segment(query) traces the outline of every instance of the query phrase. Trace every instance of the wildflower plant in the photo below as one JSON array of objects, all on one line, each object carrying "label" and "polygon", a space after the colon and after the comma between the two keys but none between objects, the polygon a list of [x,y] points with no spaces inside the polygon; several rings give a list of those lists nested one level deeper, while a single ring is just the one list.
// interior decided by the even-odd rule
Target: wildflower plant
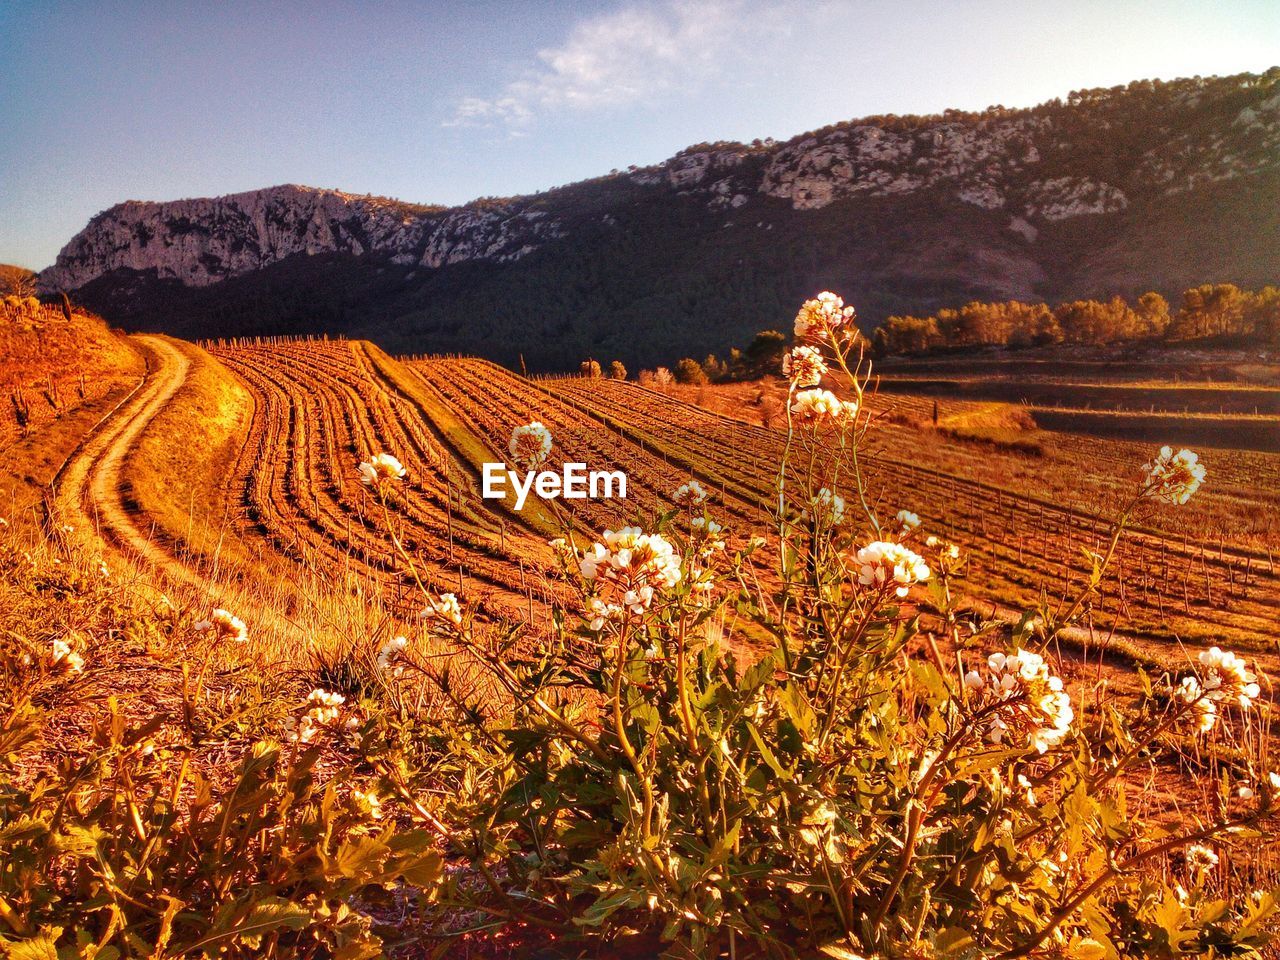
[{"label": "wildflower plant", "polygon": [[[862,400],[870,377],[850,309],[832,293],[805,303],[796,320],[797,347],[789,356],[788,436],[776,486],[777,580],[763,586],[754,569],[760,539],[741,540],[686,483],[673,511],[585,540],[569,529],[552,543],[572,599],[558,606],[553,637],[523,644],[521,625],[484,622],[434,600],[433,630],[487,676],[502,698],[466,704],[450,737],[449,784],[440,789],[440,767],[401,770],[396,781],[424,822],[446,825],[452,856],[484,882],[445,881],[441,910],[468,910],[590,946],[629,940],[670,956],[1047,957],[1245,956],[1259,949],[1277,901],[1269,892],[1237,904],[1215,899],[1207,878],[1221,852],[1274,826],[1280,778],[1257,769],[1243,771],[1248,787],[1179,831],[1153,828],[1130,808],[1125,777],[1141,759],[1179,748],[1207,709],[1235,720],[1259,694],[1255,673],[1231,654],[1208,650],[1164,695],[1143,675],[1147,693],[1132,710],[1108,701],[1084,710],[1070,688],[1056,646],[1100,585],[1126,525],[1140,510],[1184,503],[1205,476],[1193,456],[1158,454],[1115,524],[1110,545],[1072,600],[1033,608],[1011,627],[965,613],[959,588],[967,555],[907,509],[881,520],[868,494],[860,455],[870,423]],[[825,376],[846,396],[816,386]]]},{"label": "wildflower plant", "polygon": [[[389,888],[432,893],[443,872],[437,830],[400,828],[382,813],[387,788],[366,770],[346,766],[332,745],[356,710],[340,695],[318,689],[300,703],[269,694],[268,679],[251,680],[239,673],[213,697],[203,683],[221,671],[181,672],[182,704],[167,700],[174,690],[154,681],[142,698],[122,686],[118,661],[140,637],[184,645],[191,639],[188,619],[152,612],[171,608],[100,581],[97,562],[52,539],[19,552],[8,535],[0,538],[0,575],[8,601],[19,603],[28,632],[5,629],[0,636],[0,954],[12,958],[219,957],[374,957],[383,955],[386,930],[375,932],[371,904],[387,902]],[[197,642],[217,652],[246,628],[216,611]],[[72,714],[77,736],[59,743],[55,715]],[[94,639],[91,647],[63,632],[67,623],[79,624]],[[217,728],[212,747],[199,736]]]}]

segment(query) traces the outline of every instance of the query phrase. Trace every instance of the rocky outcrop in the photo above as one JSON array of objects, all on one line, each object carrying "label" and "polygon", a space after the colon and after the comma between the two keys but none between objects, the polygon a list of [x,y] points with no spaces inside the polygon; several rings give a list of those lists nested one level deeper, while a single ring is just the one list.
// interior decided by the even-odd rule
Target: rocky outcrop
[{"label": "rocky outcrop", "polygon": [[356,256],[379,253],[396,263],[434,267],[475,259],[513,260],[562,235],[562,227],[542,211],[527,210],[522,202],[446,209],[411,205],[388,199],[289,185],[213,198],[158,203],[127,201],[100,214],[62,250],[55,265],[40,276],[43,287],[73,290],[112,270],[154,271],[160,279],[176,279],[189,286],[203,286],[258,270],[297,254],[346,253]]},{"label": "rocky outcrop", "polygon": [[1030,247],[1054,224],[1076,218],[1116,216],[1136,203],[1157,207],[1168,198],[1280,167],[1280,68],[1261,75],[1144,83],[1103,91],[1087,91],[1029,110],[991,109],[979,114],[950,112],[938,117],[880,117],[842,124],[784,142],[722,143],[690,148],[667,161],[539,195],[445,209],[298,186],[284,186],[221,197],[159,203],[128,201],[97,215],[40,277],[44,288],[73,290],[117,272],[146,274],[198,288],[260,270],[291,257],[321,253],[383,258],[397,265],[435,269],[471,261],[506,263],[522,258],[589,226],[616,223],[637,196],[699,199],[716,229],[738,221],[765,223],[764,214],[783,205],[800,215],[838,205],[925,195],[975,218],[995,217]]}]

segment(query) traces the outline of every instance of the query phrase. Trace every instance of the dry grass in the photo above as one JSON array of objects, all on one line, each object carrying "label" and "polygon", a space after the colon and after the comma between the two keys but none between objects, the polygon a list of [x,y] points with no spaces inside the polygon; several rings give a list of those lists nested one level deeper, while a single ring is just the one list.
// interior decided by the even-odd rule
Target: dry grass
[{"label": "dry grass", "polygon": [[6,449],[26,433],[67,416],[84,405],[103,399],[143,372],[141,358],[127,338],[109,329],[102,319],[76,311],[68,321],[58,312],[42,309],[26,312],[5,311],[0,317],[0,398],[5,408],[0,412],[0,450]]},{"label": "dry grass", "polygon": [[131,450],[124,474],[126,502],[147,520],[157,541],[179,545],[196,556],[215,559],[225,552],[240,552],[238,538],[225,536],[237,503],[236,490],[227,480],[235,475],[253,412],[252,396],[219,362],[200,349],[177,341],[173,342],[190,360],[189,372],[173,400],[161,409]]}]

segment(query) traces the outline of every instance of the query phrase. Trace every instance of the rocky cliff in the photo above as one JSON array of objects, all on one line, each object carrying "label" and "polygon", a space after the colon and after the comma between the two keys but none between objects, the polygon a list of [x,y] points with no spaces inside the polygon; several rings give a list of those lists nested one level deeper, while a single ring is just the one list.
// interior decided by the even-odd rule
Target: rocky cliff
[{"label": "rocky cliff", "polygon": [[[1280,68],[1262,75],[1136,83],[1119,89],[1083,91],[1036,108],[922,117],[875,117],[836,125],[783,142],[700,144],[659,165],[631,169],[541,194],[446,209],[291,185],[212,199],[123,203],[96,216],[40,277],[45,288],[81,291],[93,305],[134,325],[168,328],[178,306],[208,333],[304,329],[306,321],[260,311],[265,287],[278,302],[306,301],[318,326],[380,334],[395,347],[478,349],[480,332],[461,326],[472,291],[487,289],[537,302],[535,326],[516,326],[526,338],[566,329],[636,360],[644,358],[606,330],[594,339],[579,319],[554,311],[586,308],[600,325],[617,318],[616,291],[580,289],[600,280],[601,256],[629,256],[643,283],[628,285],[668,313],[674,276],[705,287],[684,261],[701,259],[701,277],[729,285],[735,272],[776,277],[748,285],[777,294],[752,301],[767,307],[828,283],[860,291],[871,312],[926,308],[966,296],[1076,296],[1209,280],[1274,281],[1280,270],[1275,214],[1280,168]],[[308,261],[344,275],[338,303],[315,304]],[[687,315],[733,331],[701,289],[685,296]],[[257,320],[231,306],[248,297],[259,307]],[[549,289],[567,282],[576,287],[572,297]],[[654,259],[649,243],[666,247],[669,257]],[[227,294],[214,309],[207,287]],[[682,336],[690,351],[702,346],[699,337]]]},{"label": "rocky cliff", "polygon": [[76,289],[112,270],[154,271],[159,278],[172,278],[191,286],[203,286],[260,269],[298,254],[341,253],[359,256],[378,253],[397,263],[434,267],[474,259],[509,261],[560,235],[560,227],[542,212],[527,210],[524,202],[452,210],[293,185],[288,185],[214,198],[189,199],[162,203],[127,201],[100,214],[61,251],[56,264],[42,275],[44,286]]}]

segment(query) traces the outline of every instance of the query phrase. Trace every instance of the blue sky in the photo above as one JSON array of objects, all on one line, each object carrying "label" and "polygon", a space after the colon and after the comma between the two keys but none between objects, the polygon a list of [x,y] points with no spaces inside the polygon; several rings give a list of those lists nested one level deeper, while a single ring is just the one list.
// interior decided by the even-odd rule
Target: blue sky
[{"label": "blue sky", "polygon": [[34,3],[0,0],[0,260],[40,268],[96,213],[121,200],[209,196],[290,182],[448,204],[551,187],[627,166],[655,162],[696,141],[794,135],[835,121],[869,114],[1030,105],[1081,87],[1108,86],[1136,79],[1260,71],[1280,61],[1280,4],[1273,0],[1204,3],[1179,0],[978,0],[802,3],[791,0],[623,0],[615,2],[336,3]]}]

